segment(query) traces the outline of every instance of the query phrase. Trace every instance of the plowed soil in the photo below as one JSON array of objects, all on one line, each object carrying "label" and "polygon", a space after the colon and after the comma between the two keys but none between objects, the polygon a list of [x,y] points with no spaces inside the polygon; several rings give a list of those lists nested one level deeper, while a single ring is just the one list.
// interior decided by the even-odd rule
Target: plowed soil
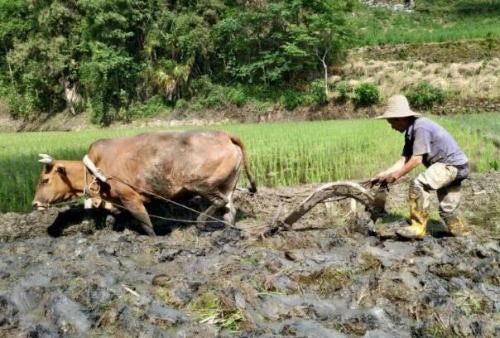
[{"label": "plowed soil", "polygon": [[[464,237],[449,237],[435,216],[430,225],[430,233],[423,241],[403,241],[398,238],[382,238],[368,230],[374,224],[369,224],[362,207],[353,205],[349,200],[319,204],[289,231],[280,231],[268,237],[260,236],[266,227],[289,212],[320,185],[311,185],[271,189],[262,187],[254,197],[243,191],[237,191],[238,220],[235,229],[216,222],[201,229],[178,219],[194,220],[196,215],[178,208],[153,205],[149,213],[176,220],[157,219],[154,224],[158,237],[152,238],[140,234],[130,215],[111,216],[99,211],[87,212],[78,207],[20,214],[0,214],[0,336],[9,337],[344,337],[498,337],[500,333],[500,249],[499,240],[500,218],[500,172],[476,174],[464,182],[462,209],[470,225],[471,235]],[[388,196],[387,209],[391,215],[374,225],[378,229],[391,226],[389,220],[402,219],[406,209],[407,180],[392,186]],[[203,205],[203,201],[193,200],[189,205],[195,209]]]}]

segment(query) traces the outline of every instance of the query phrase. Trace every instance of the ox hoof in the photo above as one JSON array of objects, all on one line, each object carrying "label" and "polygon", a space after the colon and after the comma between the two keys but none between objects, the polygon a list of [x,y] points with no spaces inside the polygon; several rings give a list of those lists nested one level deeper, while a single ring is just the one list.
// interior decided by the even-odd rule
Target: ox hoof
[{"label": "ox hoof", "polygon": [[145,233],[149,236],[154,237],[156,237],[156,233],[154,231],[152,227],[144,227],[142,228]]}]

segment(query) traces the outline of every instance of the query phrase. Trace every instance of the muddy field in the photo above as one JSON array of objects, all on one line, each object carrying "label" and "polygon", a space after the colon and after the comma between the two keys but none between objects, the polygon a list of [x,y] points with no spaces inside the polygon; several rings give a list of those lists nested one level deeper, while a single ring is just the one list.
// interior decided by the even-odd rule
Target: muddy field
[{"label": "muddy field", "polygon": [[[237,197],[239,230],[214,224],[202,230],[174,221],[158,220],[155,229],[160,236],[151,238],[138,234],[129,215],[114,218],[95,211],[91,218],[77,207],[26,214],[0,214],[0,336],[5,337],[304,337],[498,337],[500,333],[500,207],[500,172],[476,175],[464,182],[463,209],[473,232],[466,238],[449,238],[437,221],[431,222],[432,235],[421,241],[413,242],[375,236],[369,229],[384,229],[389,220],[397,218],[393,215],[374,225],[369,223],[361,207],[354,208],[349,200],[320,204],[296,224],[294,231],[283,231],[264,238],[259,235],[269,223],[285,214],[313,191],[318,185],[271,189],[263,188],[253,197],[239,191]],[[407,181],[391,186],[386,209],[393,214],[404,213]],[[153,206],[149,212],[172,218],[193,219],[193,215],[172,207]],[[196,208],[200,201],[190,202]]]}]

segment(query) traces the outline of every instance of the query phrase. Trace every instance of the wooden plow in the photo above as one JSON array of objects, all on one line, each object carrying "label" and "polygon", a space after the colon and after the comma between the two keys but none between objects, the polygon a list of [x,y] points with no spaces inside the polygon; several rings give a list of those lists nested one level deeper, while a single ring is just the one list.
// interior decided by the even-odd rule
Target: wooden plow
[{"label": "wooden plow", "polygon": [[317,189],[288,214],[284,217],[275,219],[267,230],[265,235],[271,235],[280,230],[291,230],[293,224],[319,203],[326,201],[339,201],[347,198],[351,198],[364,205],[366,210],[369,214],[372,221],[374,222],[380,217],[386,214],[385,207],[386,196],[388,189],[387,185],[381,185],[374,192],[364,187],[368,182],[359,183],[348,181],[340,181],[326,184]]}]

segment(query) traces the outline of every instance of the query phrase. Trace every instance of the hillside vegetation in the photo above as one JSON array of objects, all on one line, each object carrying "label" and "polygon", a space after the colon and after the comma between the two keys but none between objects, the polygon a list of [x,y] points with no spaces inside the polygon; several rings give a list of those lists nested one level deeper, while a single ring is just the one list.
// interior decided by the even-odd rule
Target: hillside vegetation
[{"label": "hillside vegetation", "polygon": [[[117,0],[46,0],[42,1],[0,0],[0,42],[0,99],[12,117],[35,120],[67,110],[73,114],[86,111],[94,124],[106,125],[116,120],[127,121],[167,111],[199,111],[212,108],[249,107],[249,114],[257,114],[274,105],[290,110],[302,105],[323,105],[342,96],[338,89],[339,82],[353,80],[351,87],[365,82],[380,86],[382,99],[394,91],[405,90],[422,79],[451,92],[451,97],[460,95],[485,97],[494,101],[498,98],[498,66],[500,30],[497,20],[500,10],[500,1],[474,0],[452,2],[417,0],[412,11],[394,11],[392,7],[368,7],[364,1],[350,0],[285,1],[281,0],[237,1],[205,0],[201,1]],[[369,76],[359,76],[361,72],[337,71],[345,62],[349,50],[376,60],[405,60],[409,62],[388,70],[400,73],[399,67],[412,70],[415,59],[425,63],[415,68],[423,75],[406,76],[403,85],[398,77],[385,80],[379,78],[386,72],[386,68],[373,69]],[[429,67],[438,70],[448,63],[460,62],[473,70],[461,72],[462,64],[456,72],[477,75],[488,73],[487,79],[470,78],[449,84],[446,76],[443,80],[427,79],[426,62],[435,62]],[[448,48],[445,56],[441,55],[442,48],[427,47],[426,43],[455,41],[460,46],[465,39],[474,39],[475,45],[465,44],[467,53],[455,53]],[[370,46],[361,52],[357,47]],[[353,94],[349,91],[346,96],[349,100]],[[470,62],[483,63],[468,66]],[[395,43],[395,49],[387,48]],[[484,88],[490,91],[484,95]]]}]

